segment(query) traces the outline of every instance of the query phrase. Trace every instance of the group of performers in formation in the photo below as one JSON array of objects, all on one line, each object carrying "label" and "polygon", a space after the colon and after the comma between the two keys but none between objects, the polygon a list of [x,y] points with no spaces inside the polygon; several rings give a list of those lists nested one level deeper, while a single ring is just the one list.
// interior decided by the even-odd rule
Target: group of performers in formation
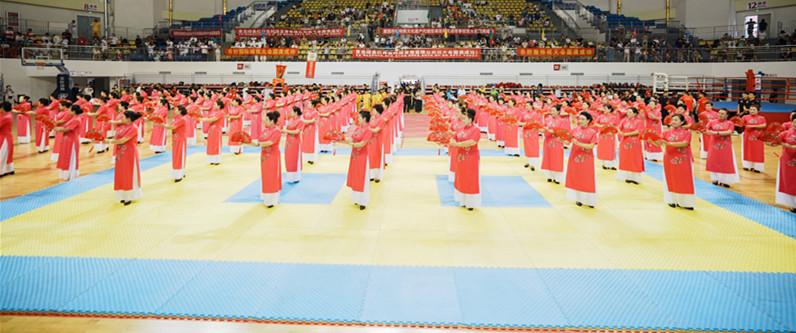
[{"label": "group of performers in formation", "polygon": [[[796,110],[790,114],[790,122],[767,124],[757,105],[750,106],[747,114],[740,118],[730,118],[727,109],[714,110],[712,102],[705,98],[696,100],[686,94],[676,105],[667,105],[668,116],[662,117],[662,107],[656,100],[626,93],[622,96],[609,92],[597,93],[586,91],[567,97],[523,95],[519,92],[495,94],[483,91],[476,91],[455,100],[445,99],[443,91],[425,97],[433,131],[428,140],[449,147],[451,179],[456,187],[455,198],[461,205],[470,209],[480,207],[480,183],[478,179],[478,142],[483,132],[510,156],[519,156],[522,152],[526,158],[525,167],[533,171],[540,167],[549,182],[556,184],[564,182],[568,199],[593,208],[597,203],[594,157],[598,159],[603,169],[616,170],[618,179],[630,184],[640,184],[645,167],[644,160],[662,161],[664,172],[663,182],[664,202],[670,206],[693,210],[695,206],[692,143],[692,135],[698,135],[700,140],[700,157],[706,160],[706,168],[714,185],[727,187],[740,181],[731,135],[742,127],[743,170],[758,173],[764,171],[764,144],[782,146],[776,188],[776,203],[784,205],[796,214],[796,118]],[[564,149],[571,149],[565,170]]]},{"label": "group of performers in formation", "polygon": [[[78,95],[75,103],[50,97],[31,104],[27,96],[20,96],[18,104],[12,108],[11,103],[5,103],[0,111],[0,162],[0,175],[13,174],[13,115],[17,116],[18,143],[25,144],[30,142],[31,115],[35,118],[35,141],[39,154],[50,150],[49,138],[54,138],[51,159],[56,162],[62,179],[69,180],[79,177],[79,144],[95,143],[90,151],[99,154],[109,152],[109,145],[113,146],[111,163],[115,165],[115,188],[117,200],[126,205],[142,196],[138,148],[138,144],[143,143],[147,127],[150,131],[149,148],[157,154],[167,151],[167,133],[172,132],[172,177],[175,183],[185,179],[187,146],[197,143],[197,133],[202,133],[206,146],[206,162],[211,165],[220,165],[223,134],[227,131],[230,153],[241,154],[243,144],[261,147],[262,200],[269,208],[279,203],[279,193],[282,188],[282,159],[279,147],[283,133],[285,137],[284,153],[285,177],[288,183],[300,182],[303,163],[317,164],[319,152],[332,152],[334,140],[352,147],[347,186],[351,188],[354,203],[364,210],[369,200],[370,181],[380,182],[384,176],[384,169],[392,159],[392,152],[398,148],[403,128],[402,102],[383,89],[365,99],[347,87],[323,95],[320,87],[283,90],[278,98],[273,92],[266,96],[254,90],[246,92],[228,88],[216,93],[202,88],[189,91],[154,89],[148,94],[145,90],[101,93],[101,98]],[[344,134],[352,123],[356,125],[352,135],[346,138]],[[173,111],[172,121],[168,123],[169,111]],[[357,104],[364,105],[363,111],[357,111]]]},{"label": "group of performers in formation", "polygon": [[[18,144],[28,144],[32,138],[31,125],[35,117],[35,143],[39,153],[50,151],[50,138],[54,138],[50,155],[65,181],[78,177],[80,144],[95,143],[91,150],[101,155],[113,147],[111,163],[115,164],[116,199],[126,205],[142,196],[138,144],[143,143],[147,126],[150,132],[149,148],[156,153],[166,152],[167,133],[172,132],[172,179],[178,183],[186,176],[186,146],[196,144],[200,132],[206,144],[206,160],[209,165],[220,165],[223,133],[229,133],[227,144],[233,154],[241,154],[243,144],[261,147],[262,199],[268,208],[278,204],[282,186],[280,141],[285,134],[284,157],[286,182],[300,182],[303,163],[317,164],[319,152],[332,151],[334,142],[352,146],[347,182],[354,204],[365,210],[369,200],[369,182],[380,182],[403,135],[403,88],[397,87],[391,95],[386,88],[365,96],[345,87],[323,94],[318,86],[279,90],[279,95],[228,88],[215,92],[202,88],[185,91],[163,89],[103,92],[99,98],[78,95],[75,102],[50,97],[33,103],[23,94],[15,107],[6,102],[0,108],[0,177],[14,174],[12,126],[16,115]],[[709,100],[686,97],[666,109],[670,115],[663,119],[661,105],[652,97],[583,91],[564,98],[516,93],[494,94],[480,89],[454,99],[446,99],[443,91],[424,96],[435,133],[428,139],[445,146],[450,157],[450,180],[455,184],[454,200],[470,210],[481,207],[478,145],[483,133],[511,156],[526,156],[525,168],[542,170],[550,183],[564,182],[568,199],[593,208],[597,203],[595,156],[604,170],[617,170],[617,177],[629,184],[640,184],[645,160],[662,161],[664,169],[664,202],[670,206],[692,210],[695,205],[691,141],[692,135],[700,136],[700,157],[704,159],[714,185],[727,187],[740,181],[731,135],[737,127],[744,128],[742,142],[742,169],[752,172],[764,172],[764,144],[782,146],[776,188],[776,202],[796,211],[796,110],[786,124],[768,124],[755,105],[740,119],[729,119],[727,109],[714,110]],[[565,170],[564,149],[571,149]],[[169,111],[174,113],[169,123]]]}]

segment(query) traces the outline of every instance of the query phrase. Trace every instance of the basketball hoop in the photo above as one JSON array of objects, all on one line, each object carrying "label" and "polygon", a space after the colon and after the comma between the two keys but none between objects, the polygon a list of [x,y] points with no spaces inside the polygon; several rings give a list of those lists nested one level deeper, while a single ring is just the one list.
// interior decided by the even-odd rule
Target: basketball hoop
[{"label": "basketball hoop", "polygon": [[46,63],[44,62],[35,62],[35,65],[39,66],[37,67],[42,67],[46,66]]}]

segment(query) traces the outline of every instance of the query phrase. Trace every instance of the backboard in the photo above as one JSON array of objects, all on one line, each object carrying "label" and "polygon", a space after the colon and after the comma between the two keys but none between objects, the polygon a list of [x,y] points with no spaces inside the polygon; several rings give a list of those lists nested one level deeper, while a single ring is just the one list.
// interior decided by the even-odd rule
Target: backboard
[{"label": "backboard", "polygon": [[62,48],[45,48],[23,47],[21,54],[21,61],[23,66],[63,66],[64,53]]}]

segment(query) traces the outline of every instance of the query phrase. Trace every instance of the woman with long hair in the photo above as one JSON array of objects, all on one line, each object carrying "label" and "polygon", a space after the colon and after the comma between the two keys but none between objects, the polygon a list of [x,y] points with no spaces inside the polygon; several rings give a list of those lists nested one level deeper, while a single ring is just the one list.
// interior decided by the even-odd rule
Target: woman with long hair
[{"label": "woman with long hair", "polygon": [[641,176],[645,169],[641,142],[639,141],[638,136],[644,128],[644,121],[638,116],[639,112],[635,107],[630,107],[626,112],[627,117],[620,122],[618,135],[621,137],[619,145],[619,170],[617,174],[618,179],[623,180],[627,183],[639,184],[641,180]]},{"label": "woman with long hair", "polygon": [[285,162],[286,172],[285,177],[287,182],[293,183],[297,183],[301,180],[302,162],[301,142],[302,138],[301,134],[304,127],[304,123],[301,118],[302,112],[299,107],[292,107],[291,111],[286,120],[287,124],[281,131],[286,134],[285,155]]},{"label": "woman with long hair", "polygon": [[710,135],[707,159],[706,164],[706,169],[711,175],[711,180],[714,185],[730,188],[730,184],[739,183],[740,179],[737,168],[737,164],[731,138],[734,128],[734,123],[727,119],[729,113],[727,109],[722,108],[718,112],[718,119],[709,122],[705,133]]},{"label": "woman with long hair", "polygon": [[126,206],[143,196],[141,188],[139,157],[137,145],[137,138],[138,132],[135,121],[142,116],[140,113],[132,111],[125,111],[122,119],[122,123],[113,139],[107,139],[108,144],[116,146],[114,148],[116,161],[114,172],[114,189],[116,193],[116,200],[118,200]]},{"label": "woman with long hair", "polygon": [[79,176],[79,133],[81,124],[81,120],[78,116],[84,112],[79,105],[71,105],[69,109],[71,118],[61,126],[55,128],[54,130],[59,133],[64,133],[60,143],[57,166],[60,170],[60,177],[64,180],[72,180]]},{"label": "woman with long hair", "polygon": [[480,153],[478,147],[478,143],[481,137],[480,129],[474,125],[476,113],[474,109],[468,109],[462,113],[461,118],[464,128],[451,140],[450,145],[456,148],[457,157],[456,174],[454,182],[454,200],[461,206],[466,208],[471,211],[476,208],[481,208],[480,179]]},{"label": "woman with long hair", "polygon": [[187,116],[187,108],[182,105],[178,105],[177,108],[178,113],[170,124],[155,123],[156,126],[172,131],[172,177],[175,183],[181,181],[186,175],[186,169],[185,164],[187,152],[187,132],[191,129],[189,123],[190,117]]},{"label": "woman with long hair", "polygon": [[578,126],[572,129],[572,149],[570,153],[567,168],[565,187],[567,199],[574,200],[578,206],[584,204],[592,208],[597,204],[596,182],[595,167],[593,149],[598,141],[598,131],[596,127],[589,126],[593,120],[592,115],[588,112],[582,111],[578,117]]},{"label": "woman with long hair", "polygon": [[350,156],[349,167],[346,185],[352,190],[352,200],[355,205],[359,205],[360,210],[364,210],[369,202],[369,166],[368,168],[369,156],[368,145],[373,133],[368,124],[371,118],[370,111],[360,111],[358,115],[358,126],[354,131],[351,137],[349,137],[342,143],[352,146],[352,150]]}]

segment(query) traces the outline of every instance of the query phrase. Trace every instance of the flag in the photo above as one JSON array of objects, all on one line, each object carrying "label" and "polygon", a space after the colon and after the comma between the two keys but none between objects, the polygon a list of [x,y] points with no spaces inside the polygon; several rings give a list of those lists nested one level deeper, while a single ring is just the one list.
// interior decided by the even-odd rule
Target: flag
[{"label": "flag", "polygon": [[448,33],[447,28],[444,28],[444,38],[447,39],[448,37]]},{"label": "flag", "polygon": [[399,39],[400,39],[400,35],[399,28],[396,28],[396,40]]},{"label": "flag", "polygon": [[[546,40],[544,28],[542,31],[541,38],[542,40]],[[491,32],[490,35],[491,37]]]},{"label": "flag", "polygon": [[636,29],[634,29],[633,38],[634,39],[638,38],[637,37],[637,33]]},{"label": "flag", "polygon": [[351,34],[351,26],[349,25],[347,29],[347,31],[346,36],[350,36]]}]

